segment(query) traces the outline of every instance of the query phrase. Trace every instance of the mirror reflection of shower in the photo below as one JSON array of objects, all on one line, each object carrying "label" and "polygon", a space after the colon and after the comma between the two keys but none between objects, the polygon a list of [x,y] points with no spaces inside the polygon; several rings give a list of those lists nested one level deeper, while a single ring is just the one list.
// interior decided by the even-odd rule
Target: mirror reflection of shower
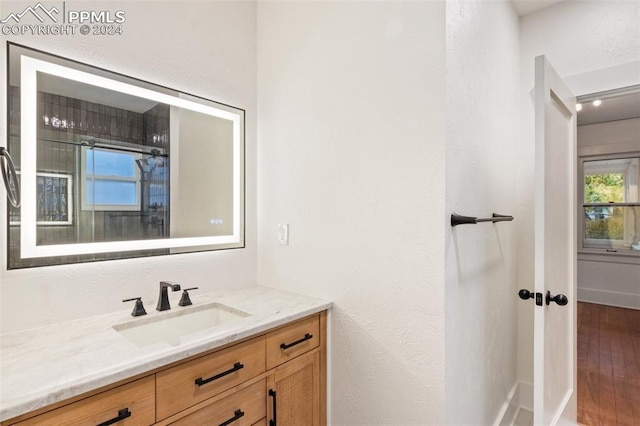
[{"label": "mirror reflection of shower", "polygon": [[135,161],[140,171],[141,200],[142,200],[141,210],[143,214],[141,217],[141,222],[145,230],[145,237],[151,237],[153,233],[160,237],[164,237],[167,231],[166,224],[166,213],[168,201],[168,161],[159,155],[161,151],[153,149],[150,156],[146,158],[140,158]]},{"label": "mirror reflection of shower", "polygon": [[169,207],[168,202],[169,184],[168,149],[152,148],[148,146],[103,138],[87,138],[78,143],[68,141],[78,158],[77,165],[81,203],[79,215],[87,217],[94,226],[85,226],[78,232],[93,241],[105,240],[109,241],[118,240],[166,238],[169,233],[168,225]]}]

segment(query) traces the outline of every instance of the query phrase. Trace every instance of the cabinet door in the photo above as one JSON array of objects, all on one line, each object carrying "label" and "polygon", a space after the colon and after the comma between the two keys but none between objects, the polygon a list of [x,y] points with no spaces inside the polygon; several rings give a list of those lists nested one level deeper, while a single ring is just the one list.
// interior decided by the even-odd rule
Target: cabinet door
[{"label": "cabinet door", "polygon": [[279,368],[268,378],[268,392],[267,397],[269,426],[320,426],[320,354],[316,353],[306,355]]}]

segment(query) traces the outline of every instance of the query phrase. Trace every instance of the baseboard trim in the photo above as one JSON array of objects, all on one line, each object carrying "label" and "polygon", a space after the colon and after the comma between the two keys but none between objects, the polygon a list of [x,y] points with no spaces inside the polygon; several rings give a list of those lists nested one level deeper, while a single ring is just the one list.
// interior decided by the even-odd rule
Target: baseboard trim
[{"label": "baseboard trim", "polygon": [[578,301],[626,308],[635,309],[640,309],[640,294],[635,294],[593,289],[582,288],[578,288],[577,293]]},{"label": "baseboard trim", "polygon": [[519,404],[520,407],[529,411],[533,412],[533,398],[534,392],[533,383],[521,382],[519,384],[519,397],[520,395]]},{"label": "baseboard trim", "polygon": [[494,423],[494,426],[508,426],[512,425],[517,415],[519,409],[520,391],[518,381],[512,387]]},{"label": "baseboard trim", "polygon": [[511,426],[514,422],[521,408],[522,409],[533,412],[533,385],[525,382],[516,382],[510,391],[505,402],[502,407],[494,423],[494,426]]}]

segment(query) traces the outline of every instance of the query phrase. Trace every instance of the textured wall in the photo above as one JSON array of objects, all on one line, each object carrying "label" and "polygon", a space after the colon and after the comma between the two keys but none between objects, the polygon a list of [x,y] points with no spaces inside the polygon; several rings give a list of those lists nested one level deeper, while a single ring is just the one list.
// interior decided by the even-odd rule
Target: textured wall
[{"label": "textured wall", "polygon": [[[124,32],[122,36],[65,35],[38,36],[20,35],[8,37],[12,41],[236,106],[247,109],[246,249],[242,249],[51,267],[6,271],[6,233],[1,234],[0,308],[1,316],[0,333],[8,332],[101,313],[131,308],[120,303],[124,297],[142,296],[148,307],[156,302],[158,282],[163,279],[182,281],[186,286],[197,285],[202,291],[255,284],[256,277],[255,176],[256,94],[256,5],[252,2],[220,2],[178,1],[148,2],[126,1],[93,1],[82,5],[95,10],[125,10],[127,20],[123,26]],[[12,2],[2,0],[1,16],[13,11],[20,11],[34,2]],[[6,80],[6,36],[1,36],[0,65],[2,80]],[[0,115],[0,140],[6,140],[5,114]],[[6,202],[3,196],[0,205],[0,222],[5,223]],[[6,105],[6,91],[3,86],[1,104]],[[67,2],[67,8],[79,6],[77,2]]]},{"label": "textured wall", "polygon": [[[520,172],[522,216],[524,225],[519,240],[519,288],[533,288],[533,218],[532,214],[534,163],[534,115],[531,95],[534,79],[534,57],[545,54],[561,77],[573,76],[639,60],[640,56],[640,3],[636,1],[598,0],[583,1],[566,1],[523,17],[520,23],[521,67],[521,133],[524,161]],[[518,339],[519,354],[518,369],[520,381],[532,382],[533,326],[533,304],[522,302],[519,306]]]},{"label": "textured wall", "polygon": [[518,142],[518,110],[513,108],[519,101],[519,63],[518,18],[508,1],[482,2],[456,0],[447,2],[447,99],[446,212],[483,217],[491,216],[492,212],[515,215],[515,221],[510,223],[467,225],[448,229],[446,236],[446,401],[447,425],[494,424],[516,380],[517,355],[516,268],[516,240],[518,225],[521,220],[517,213],[518,170],[521,165]]},{"label": "textured wall", "polygon": [[[258,278],[260,283],[330,299],[336,304],[332,314],[331,425],[384,424],[411,425],[444,424],[444,137],[444,4],[439,2],[408,2],[259,2],[258,8],[259,222]],[[290,222],[290,245],[281,247],[276,239],[278,222]]]},{"label": "textured wall", "polygon": [[535,57],[542,54],[546,55],[560,76],[570,76],[640,59],[640,25],[638,25],[640,4],[636,1],[626,0],[588,0],[586,1],[564,1],[550,7],[522,17],[520,30],[522,53],[522,83],[526,86],[533,86],[533,62]]}]

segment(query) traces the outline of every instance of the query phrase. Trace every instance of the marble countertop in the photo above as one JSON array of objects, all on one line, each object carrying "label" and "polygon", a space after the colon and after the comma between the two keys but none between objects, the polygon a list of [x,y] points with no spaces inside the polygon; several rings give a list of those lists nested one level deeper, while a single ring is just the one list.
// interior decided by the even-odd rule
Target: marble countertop
[{"label": "marble countertop", "polygon": [[[158,312],[151,306],[146,307],[148,315],[134,318],[130,314],[130,309],[117,312],[43,327],[0,336],[0,422],[8,419],[157,368],[259,333],[286,323],[330,308],[332,304],[326,301],[260,286],[192,295],[193,306],[179,307],[176,302],[170,311]],[[120,327],[139,321],[150,321],[174,314],[179,310],[197,310],[210,303],[222,304],[251,314],[217,326],[213,329],[192,333],[177,341],[161,342],[139,346],[131,342],[113,328],[114,324]]]}]

